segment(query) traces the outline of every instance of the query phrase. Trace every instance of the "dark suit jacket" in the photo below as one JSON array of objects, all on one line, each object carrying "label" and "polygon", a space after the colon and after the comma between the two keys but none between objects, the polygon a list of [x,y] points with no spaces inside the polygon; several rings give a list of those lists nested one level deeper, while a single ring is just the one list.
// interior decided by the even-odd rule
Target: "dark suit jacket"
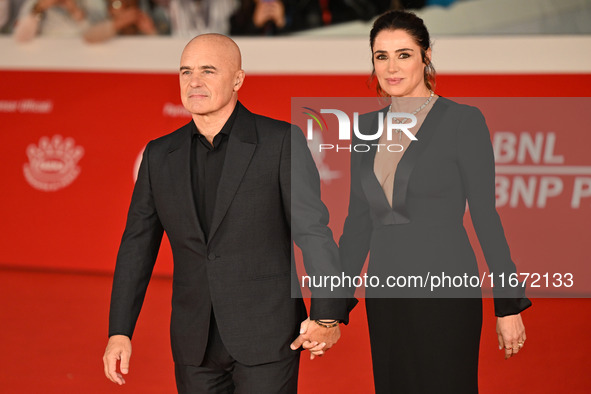
[{"label": "dark suit jacket", "polygon": [[[505,273],[506,277],[516,271],[495,205],[495,164],[490,136],[484,117],[477,108],[459,104],[440,96],[433,106],[416,135],[419,141],[413,141],[403,154],[396,169],[392,194],[392,207],[388,202],[381,186],[374,173],[374,161],[378,141],[362,141],[355,136],[352,144],[373,144],[369,152],[353,152],[351,156],[351,186],[349,210],[339,244],[342,264],[349,275],[358,275],[369,252],[368,273],[385,279],[390,275],[419,275],[426,279],[427,274],[468,275],[479,275],[475,256],[463,225],[463,219],[468,201],[472,221],[490,270],[496,275]],[[481,297],[480,288],[455,288],[451,286],[433,291],[427,287],[412,286],[404,287],[368,289],[367,297]],[[531,305],[521,287],[501,287],[497,280],[494,291],[496,315],[501,316],[518,313]],[[365,134],[373,134],[378,126],[378,111],[360,117],[360,129]]]},{"label": "dark suit jacket", "polygon": [[[112,292],[109,335],[122,334],[131,337],[143,301],[164,230],[170,240],[174,261],[171,338],[174,362],[190,365],[200,365],[206,348],[211,310],[213,309],[222,339],[230,354],[241,363],[253,365],[275,361],[288,356],[291,352],[289,345],[298,335],[299,323],[307,317],[302,299],[291,297],[292,273],[291,234],[304,253],[304,259],[308,273],[324,274],[333,272],[338,264],[338,253],[328,224],[328,212],[320,200],[319,178],[302,133],[288,123],[253,114],[237,102],[239,109],[229,139],[208,241],[204,237],[196,212],[190,177],[190,163],[191,133],[188,124],[170,134],[150,142],[144,152],[117,260]],[[346,304],[340,300],[317,299],[312,301],[311,317],[347,320]],[[292,206],[296,207],[298,220],[291,222]]]}]

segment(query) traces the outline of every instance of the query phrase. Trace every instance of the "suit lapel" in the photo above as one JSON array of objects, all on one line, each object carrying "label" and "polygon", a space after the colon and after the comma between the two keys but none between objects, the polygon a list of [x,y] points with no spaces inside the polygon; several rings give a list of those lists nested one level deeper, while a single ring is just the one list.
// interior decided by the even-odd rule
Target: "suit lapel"
[{"label": "suit lapel", "polygon": [[197,215],[191,179],[190,163],[191,157],[191,146],[192,130],[194,125],[192,121],[183,127],[170,145],[168,153],[168,160],[170,173],[170,177],[173,189],[171,194],[178,203],[182,212],[187,212],[193,225],[197,237],[205,243],[205,237]]},{"label": "suit lapel", "polygon": [[439,97],[427,115],[416,135],[418,141],[413,141],[404,153],[396,169],[393,188],[392,209],[394,216],[394,222],[390,224],[401,224],[410,222],[407,206],[408,187],[411,175],[419,159],[428,146],[433,136],[441,123],[447,105],[444,105],[441,97]]},{"label": "suit lapel", "polygon": [[[393,217],[393,213],[380,184],[375,175],[373,167],[375,157],[377,149],[375,145],[379,142],[379,138],[372,141],[366,141],[371,147],[371,151],[364,153],[358,153],[363,155],[361,162],[361,181],[364,192],[372,209],[371,211],[374,218],[384,224],[390,224],[394,221]],[[387,106],[383,110],[373,113],[371,125],[367,130],[373,132],[378,129],[379,112],[383,113],[385,118],[388,108]]]},{"label": "suit lapel", "polygon": [[[412,172],[421,156],[428,146],[443,117],[447,105],[441,96],[435,103],[416,135],[418,140],[411,143],[402,156],[396,169],[394,180],[392,200],[392,208],[389,204],[382,188],[374,173],[374,162],[376,151],[375,146],[363,156],[361,163],[361,181],[366,197],[372,208],[374,219],[385,225],[410,223],[407,207],[407,199],[409,182]],[[377,130],[378,112],[376,112],[370,130]],[[388,108],[381,111],[385,114]]]},{"label": "suit lapel", "polygon": [[238,102],[238,113],[235,120],[229,137],[228,144],[221,176],[218,187],[216,200],[209,237],[210,241],[214,237],[235,195],[239,185],[247,169],[256,148],[257,138],[254,115]]}]

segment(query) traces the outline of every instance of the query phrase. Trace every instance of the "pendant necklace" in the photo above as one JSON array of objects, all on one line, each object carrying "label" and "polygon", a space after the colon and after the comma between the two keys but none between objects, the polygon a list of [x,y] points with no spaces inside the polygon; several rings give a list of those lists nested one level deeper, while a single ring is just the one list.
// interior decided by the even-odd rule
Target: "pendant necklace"
[{"label": "pendant necklace", "polygon": [[[415,115],[427,106],[432,100],[434,96],[434,92],[430,89],[430,95],[424,103],[414,111],[410,114]],[[411,119],[409,118],[402,118],[402,121],[397,118],[393,118],[396,123],[401,124],[405,123],[407,119]],[[398,133],[399,137],[399,142],[401,142],[402,136],[402,134],[401,129],[395,129],[395,132]],[[392,103],[389,108],[389,112],[393,112],[392,107],[393,103]]]}]

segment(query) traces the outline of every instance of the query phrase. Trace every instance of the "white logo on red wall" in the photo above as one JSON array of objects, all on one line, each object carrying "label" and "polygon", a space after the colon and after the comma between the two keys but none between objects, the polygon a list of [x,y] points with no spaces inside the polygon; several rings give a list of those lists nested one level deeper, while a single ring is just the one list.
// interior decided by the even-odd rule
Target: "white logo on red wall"
[{"label": "white logo on red wall", "polygon": [[24,164],[24,175],[29,184],[36,189],[49,192],[61,189],[69,185],[76,179],[80,172],[80,168],[77,164],[84,154],[84,149],[80,146],[76,146],[73,138],[64,138],[59,135],[54,135],[51,139],[48,137],[42,137],[39,141],[39,145],[31,144],[27,147],[26,153],[29,159],[28,163]]}]

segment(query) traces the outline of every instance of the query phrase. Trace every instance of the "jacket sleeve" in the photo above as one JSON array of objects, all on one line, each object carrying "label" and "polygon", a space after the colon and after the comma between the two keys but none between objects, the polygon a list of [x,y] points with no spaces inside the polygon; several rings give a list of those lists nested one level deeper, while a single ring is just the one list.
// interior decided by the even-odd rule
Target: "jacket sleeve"
[{"label": "jacket sleeve", "polygon": [[[291,130],[287,133],[282,146],[280,175],[282,195],[287,222],[290,224],[292,237],[296,244],[301,249],[307,275],[319,277],[332,276],[340,276],[343,271],[340,267],[337,247],[334,241],[332,232],[328,226],[329,220],[329,213],[320,196],[320,180],[318,172],[301,130],[295,126],[291,126]],[[310,319],[337,319],[347,323],[349,308],[342,288],[331,290],[329,286],[311,288],[312,294],[310,313]]]},{"label": "jacket sleeve", "polygon": [[146,291],[153,269],[163,235],[163,228],[158,217],[154,202],[150,179],[150,144],[148,144],[144,152],[128,213],[127,221],[117,257],[112,289],[109,320],[109,336],[116,335],[125,335],[131,338],[142,306]]},{"label": "jacket sleeve", "polygon": [[515,287],[510,287],[505,279],[505,287],[500,287],[500,282],[496,280],[500,274],[504,272],[506,280],[510,274],[516,273],[516,268],[511,258],[509,249],[500,218],[495,207],[495,169],[494,156],[489,131],[482,113],[477,108],[467,107],[468,109],[462,119],[458,131],[457,156],[463,184],[467,198],[471,217],[478,239],[480,243],[490,272],[495,275],[495,285],[493,292],[496,316],[503,316],[516,314],[531,306],[530,300],[525,297],[525,288],[522,283]]}]

